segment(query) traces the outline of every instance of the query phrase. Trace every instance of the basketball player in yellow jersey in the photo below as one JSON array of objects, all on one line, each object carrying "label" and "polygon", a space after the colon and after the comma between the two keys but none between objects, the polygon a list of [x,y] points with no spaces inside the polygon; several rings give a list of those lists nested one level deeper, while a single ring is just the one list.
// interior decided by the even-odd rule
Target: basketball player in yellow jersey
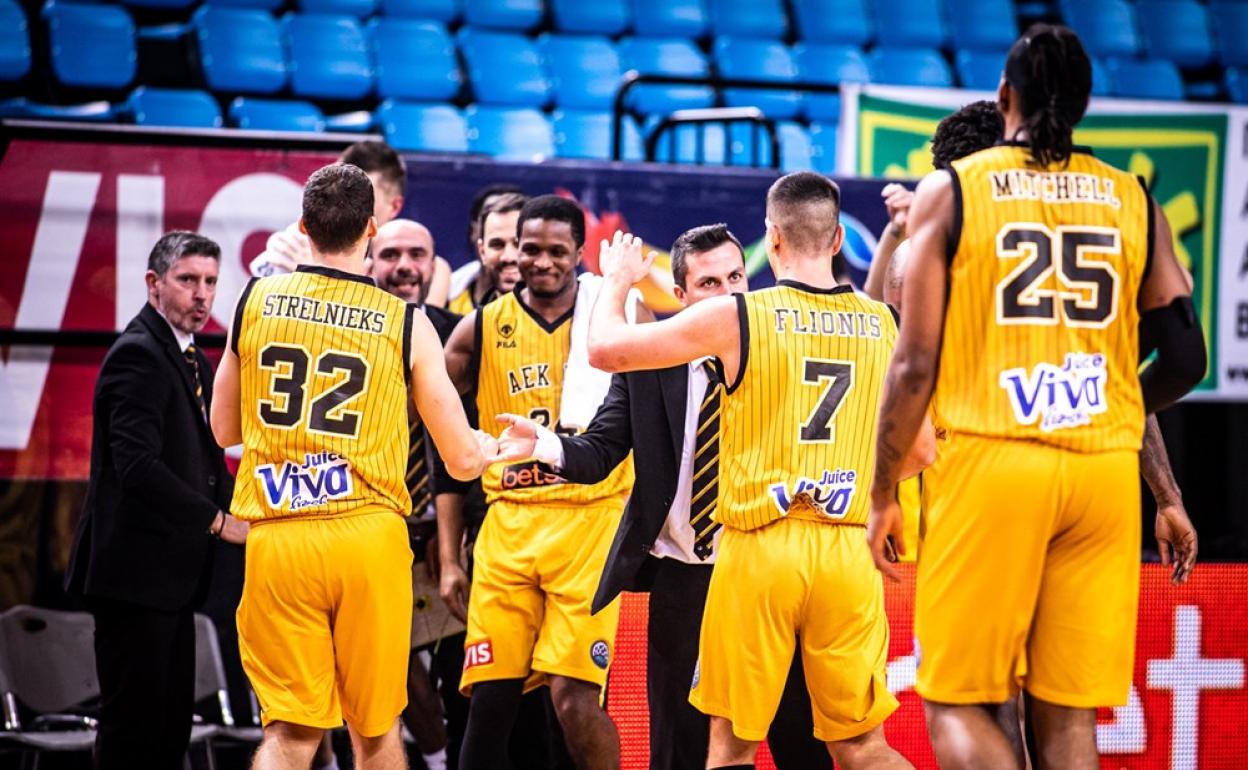
[{"label": "basketball player in yellow jersey", "polygon": [[[613,372],[668,367],[709,356],[717,357],[723,384],[718,422],[718,440],[702,450],[718,452],[720,471],[716,520],[724,525],[719,554],[707,598],[690,702],[712,717],[707,768],[749,767],[775,713],[798,638],[812,706],[815,736],[825,742],[841,768],[910,767],[885,741],[881,724],[898,706],[885,684],[888,637],[881,578],[873,569],[864,534],[878,401],[896,333],[895,319],[887,307],[835,282],[831,266],[844,234],[839,222],[839,189],[829,179],[813,173],[795,173],[779,179],[768,192],[766,247],[777,286],[748,294],[706,299],[663,321],[631,327],[624,322],[624,301],[630,286],[645,276],[655,255],[643,259],[640,239],[618,233],[603,251],[604,286],[590,323],[590,363]],[[909,465],[917,473],[934,441],[927,435]]]},{"label": "basketball player in yellow jersey", "polygon": [[[599,701],[614,647],[618,602],[591,616],[591,601],[633,478],[631,457],[620,464],[604,481],[593,485],[572,485],[535,460],[491,467],[481,478],[489,508],[474,547],[475,567],[469,599],[462,689],[472,698],[460,764],[461,770],[491,770],[504,765],[507,742],[523,693],[546,682],[572,758],[583,768],[619,768],[618,734]],[[446,356],[449,373],[463,393],[473,393],[483,425],[498,433],[493,414],[521,414],[558,431],[575,313],[578,289],[576,271],[585,237],[584,214],[574,202],[551,194],[531,199],[521,209],[516,226],[522,284],[463,318],[448,342]],[[439,511],[443,552],[462,541],[462,516]]]},{"label": "basketball player in yellow jersey", "polygon": [[[916,689],[925,700],[930,735],[942,768],[1020,766],[992,715],[994,706],[1023,688],[1042,768],[1099,768],[1095,739],[1095,707],[1125,703],[1132,674],[1139,567],[1138,457],[1145,413],[1166,407],[1200,380],[1205,368],[1204,346],[1164,215],[1138,181],[1072,146],[1072,131],[1088,105],[1091,65],[1076,35],[1066,28],[1037,24],[1010,49],[998,95],[1008,141],[955,162],[922,180],[911,210],[912,253],[903,285],[905,313],[881,415],[869,532],[877,566],[891,572],[881,553],[884,539],[900,525],[890,485],[899,478],[900,459],[930,402],[940,442],[937,461],[925,475],[926,531],[918,568],[916,631],[920,660]],[[1139,376],[1139,361],[1155,349],[1158,358]]]},{"label": "basketball player in yellow jersey", "polygon": [[404,706],[411,605],[411,555],[404,518],[412,506],[404,477],[408,446],[406,410],[402,407],[410,386],[418,412],[453,475],[464,479],[478,474],[497,453],[496,441],[469,428],[457,394],[443,369],[439,339],[422,312],[376,287],[364,274],[366,245],[375,233],[373,188],[366,174],[353,165],[338,164],[316,171],[305,185],[300,229],[308,235],[314,261],[290,274],[252,280],[240,298],[217,380],[211,422],[220,445],[245,444],[231,511],[252,524],[238,624],[242,663],[260,702],[265,737],[254,761],[254,768],[308,768],[324,731],[347,722],[359,768],[405,768],[397,718]]}]

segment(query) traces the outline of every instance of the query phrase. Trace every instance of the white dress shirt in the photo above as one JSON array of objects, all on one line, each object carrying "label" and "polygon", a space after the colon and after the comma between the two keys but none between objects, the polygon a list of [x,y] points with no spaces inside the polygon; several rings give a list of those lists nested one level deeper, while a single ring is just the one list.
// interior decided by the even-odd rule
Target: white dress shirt
[{"label": "white dress shirt", "polygon": [[180,330],[171,323],[165,315],[157,307],[157,311],[169,326],[179,346],[180,351],[185,354],[187,349],[194,341],[193,334],[186,333]]},{"label": "white dress shirt", "polygon": [[[711,556],[704,561],[694,554],[694,532],[690,522],[690,502],[692,482],[692,461],[695,450],[698,418],[701,404],[706,395],[708,380],[703,364],[710,359],[706,356],[688,364],[689,370],[685,419],[676,492],[666,519],[651,550],[652,555],[661,558],[672,558],[690,564],[713,564],[722,528],[718,529],[713,537]],[[539,425],[534,457],[557,469],[562,467],[564,462],[563,446],[556,434]]]}]

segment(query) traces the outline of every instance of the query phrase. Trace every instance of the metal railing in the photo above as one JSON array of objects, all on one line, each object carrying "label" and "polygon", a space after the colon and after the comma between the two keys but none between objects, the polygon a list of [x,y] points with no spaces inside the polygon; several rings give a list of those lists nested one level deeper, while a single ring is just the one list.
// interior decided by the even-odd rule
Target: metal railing
[{"label": "metal railing", "polygon": [[[635,113],[628,104],[630,93],[641,85],[673,85],[696,86],[718,89],[730,89],[803,92],[813,94],[840,94],[840,85],[805,81],[777,81],[771,80],[643,74],[631,69],[621,77],[613,102],[611,159],[615,161],[624,160],[624,116]],[[662,120],[646,138],[646,160],[655,161],[660,134],[682,124],[704,125],[710,123],[725,123],[725,118],[707,116],[708,111],[755,110],[759,117],[734,116],[726,122],[751,122],[768,131],[772,149],[771,166],[779,167],[779,144],[774,122],[756,108],[708,108],[704,110],[683,110],[674,112]],[[699,130],[698,158],[703,157],[703,131]],[[754,159],[757,166],[757,140],[754,147]],[[730,141],[724,150],[730,156]]]}]

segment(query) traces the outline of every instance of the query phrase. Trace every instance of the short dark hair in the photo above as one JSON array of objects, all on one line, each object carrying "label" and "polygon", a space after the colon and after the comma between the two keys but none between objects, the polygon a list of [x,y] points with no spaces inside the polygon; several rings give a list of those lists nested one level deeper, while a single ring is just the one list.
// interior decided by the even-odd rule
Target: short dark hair
[{"label": "short dark hair", "polygon": [[369,140],[354,143],[345,149],[339,158],[341,163],[353,165],[368,173],[379,173],[383,181],[389,185],[400,195],[405,195],[407,179],[405,165],[398,153],[385,142]]},{"label": "short dark hair", "polygon": [[303,224],[309,238],[319,251],[330,254],[342,254],[361,239],[374,212],[374,193],[371,181],[361,168],[345,163],[338,163],[321,168],[310,176],[304,188],[302,207]]},{"label": "short dark hair", "polygon": [[478,222],[478,230],[482,238],[484,234],[484,228],[487,218],[491,215],[523,210],[528,200],[523,194],[516,192],[497,193],[495,199],[481,209]]},{"label": "short dark hair", "polygon": [[469,215],[469,220],[479,222],[485,205],[489,198],[509,194],[523,194],[523,189],[517,185],[510,183],[494,183],[482,188],[475,193],[470,206]]},{"label": "short dark hair", "polygon": [[995,102],[988,100],[982,100],[968,104],[941,120],[936,129],[932,142],[932,162],[935,169],[948,169],[953,161],[992,146],[1003,138],[1004,122]]},{"label": "short dark hair", "polygon": [[1086,111],[1091,94],[1092,78],[1091,62],[1078,36],[1067,27],[1040,23],[1032,25],[1008,52],[1004,69],[1004,80],[1020,94],[1023,123],[1032,160],[1041,165],[1065,164],[1073,152],[1073,130]]},{"label": "short dark hair", "polygon": [[820,251],[831,247],[839,224],[840,203],[841,199],[839,188],[831,179],[813,172],[797,172],[781,177],[769,188],[766,205],[768,217],[793,244],[795,249],[801,251]]},{"label": "short dark hair", "polygon": [[170,231],[159,238],[149,255],[147,269],[153,271],[159,276],[163,277],[176,261],[186,256],[204,256],[220,261],[220,247],[216,242],[200,234],[189,231]]},{"label": "short dark hair", "polygon": [[674,241],[670,251],[672,275],[676,284],[685,290],[688,271],[687,259],[689,255],[706,253],[726,243],[733,243],[744,257],[744,248],[739,240],[723,222],[691,228],[683,233]]},{"label": "short dark hair", "polygon": [[585,238],[585,222],[584,213],[574,201],[555,195],[548,194],[529,199],[524,205],[517,222],[517,237],[519,238],[526,220],[548,220],[565,222],[570,225],[575,244],[578,249],[584,246]]}]

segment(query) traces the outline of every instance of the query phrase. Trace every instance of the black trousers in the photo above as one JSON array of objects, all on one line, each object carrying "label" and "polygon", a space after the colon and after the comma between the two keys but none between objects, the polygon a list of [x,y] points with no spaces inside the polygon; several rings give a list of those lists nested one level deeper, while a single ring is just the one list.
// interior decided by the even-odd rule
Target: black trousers
[{"label": "black trousers", "polygon": [[94,765],[97,770],[181,770],[189,742],[194,702],[195,642],[192,608],[169,613],[119,601],[91,597],[86,603],[95,621],[94,643],[101,694],[100,724],[94,751]]},{"label": "black trousers", "polygon": [[[647,689],[650,720],[650,770],[704,770],[706,761],[709,735],[709,718],[695,709],[688,701],[697,656],[701,622],[712,570],[710,566],[688,564],[672,559],[654,559],[654,581],[650,592],[648,618]],[[799,655],[795,655],[783,696],[769,734],[769,744],[779,770],[832,770],[833,765],[824,743],[814,738],[811,706]]]}]

